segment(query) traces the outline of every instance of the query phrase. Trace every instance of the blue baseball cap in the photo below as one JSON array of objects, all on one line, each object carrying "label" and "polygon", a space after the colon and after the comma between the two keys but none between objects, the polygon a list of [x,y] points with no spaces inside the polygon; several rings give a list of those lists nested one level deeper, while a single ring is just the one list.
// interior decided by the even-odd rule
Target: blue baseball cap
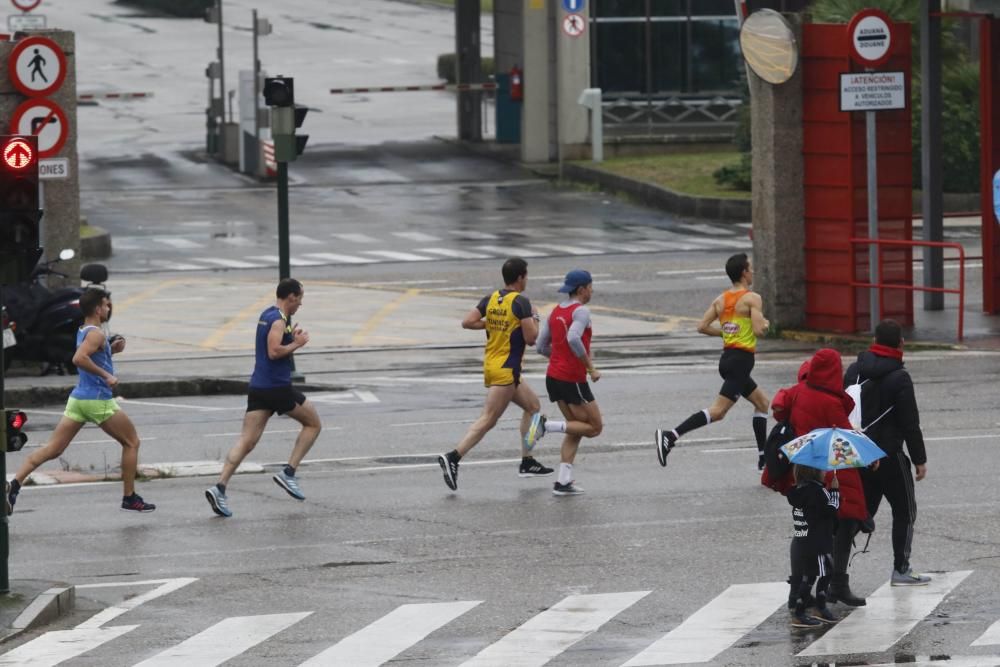
[{"label": "blue baseball cap", "polygon": [[588,285],[592,283],[592,279],[591,275],[588,271],[576,269],[567,273],[565,277],[563,286],[558,289],[559,292],[566,293],[570,293],[579,288]]}]

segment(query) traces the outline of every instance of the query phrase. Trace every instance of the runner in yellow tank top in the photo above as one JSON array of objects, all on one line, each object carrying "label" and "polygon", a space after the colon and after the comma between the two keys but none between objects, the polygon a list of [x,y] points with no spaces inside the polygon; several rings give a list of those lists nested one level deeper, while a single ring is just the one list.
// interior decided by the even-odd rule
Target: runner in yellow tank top
[{"label": "runner in yellow tank top", "polygon": [[673,430],[656,429],[655,444],[661,466],[666,466],[667,456],[680,436],[690,431],[723,418],[741,396],[750,401],[755,409],[752,424],[758,451],[758,471],[764,468],[763,450],[766,437],[766,422],[770,399],[753,381],[751,374],[754,365],[757,337],[765,334],[770,324],[763,314],[761,296],[750,290],[753,279],[752,265],[746,254],[741,253],[730,257],[726,264],[726,272],[732,283],[732,287],[717,297],[706,311],[698,327],[699,334],[722,337],[723,351],[718,368],[724,383],[711,407],[693,414]]},{"label": "runner in yellow tank top", "polygon": [[488,394],[481,415],[470,427],[455,449],[438,457],[446,485],[456,491],[459,462],[495,425],[511,402],[524,409],[520,425],[522,457],[519,469],[519,477],[534,477],[551,475],[553,470],[536,461],[530,454],[535,442],[544,435],[545,416],[540,413],[540,401],[534,391],[525,383],[521,382],[521,369],[525,348],[535,344],[538,333],[538,316],[528,299],[522,294],[527,286],[527,264],[522,258],[507,259],[502,268],[505,287],[484,298],[463,318],[462,325],[465,329],[486,331],[487,338],[483,362],[484,380]]}]

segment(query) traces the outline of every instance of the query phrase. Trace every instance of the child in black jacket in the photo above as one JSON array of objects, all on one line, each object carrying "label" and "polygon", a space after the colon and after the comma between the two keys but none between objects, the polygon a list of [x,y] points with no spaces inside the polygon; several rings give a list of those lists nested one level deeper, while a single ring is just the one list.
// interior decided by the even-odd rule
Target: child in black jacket
[{"label": "child in black jacket", "polygon": [[[826,604],[827,590],[832,572],[833,537],[839,503],[839,484],[835,475],[828,491],[824,485],[824,472],[818,469],[796,464],[794,470],[796,486],[788,492],[787,499],[793,510],[794,533],[790,549],[791,568],[789,606],[793,614],[792,627],[814,627],[827,623],[835,623],[839,620],[831,613]],[[807,614],[806,607],[812,599],[810,592],[815,582],[815,608],[811,615]]]}]

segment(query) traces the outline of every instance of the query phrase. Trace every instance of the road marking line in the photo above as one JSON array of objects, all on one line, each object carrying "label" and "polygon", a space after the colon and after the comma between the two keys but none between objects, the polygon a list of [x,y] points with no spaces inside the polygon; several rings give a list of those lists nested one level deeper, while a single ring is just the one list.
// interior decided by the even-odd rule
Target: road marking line
[{"label": "road marking line", "polygon": [[979,646],[996,645],[1000,644],[1000,619],[991,625],[979,638],[972,642],[971,646]]},{"label": "road marking line", "polygon": [[552,607],[529,620],[463,664],[462,667],[541,667],[570,647],[598,629],[608,621],[647,595],[651,591],[636,591],[632,592],[568,596]]},{"label": "road marking line", "polygon": [[488,258],[491,256],[483,254],[446,248],[418,248],[416,251],[440,255],[447,257],[461,259],[483,259]]},{"label": "road marking line", "polygon": [[339,233],[330,235],[334,237],[343,240],[358,243],[372,243],[377,242],[377,239],[368,235],[360,233]]},{"label": "road marking line", "polygon": [[352,337],[352,345],[361,345],[365,343],[368,337],[385,319],[399,308],[406,302],[420,294],[419,290],[415,289],[408,289],[407,291],[399,295],[391,301],[383,305]]},{"label": "road marking line", "polygon": [[135,303],[147,300],[152,296],[162,291],[183,283],[184,281],[175,279],[174,280],[158,281],[156,285],[140,292],[120,302],[114,304],[114,312],[120,315],[122,311],[128,308]]},{"label": "road marking line", "polygon": [[715,275],[718,274],[718,269],[679,269],[677,270],[669,270],[657,271],[656,275],[670,276],[675,275],[704,274],[711,274]]},{"label": "road marking line", "polygon": [[235,617],[227,618],[201,632],[147,660],[138,663],[135,667],[187,667],[192,664],[201,667],[214,667],[238,656],[242,653],[309,616],[312,612]]},{"label": "road marking line", "polygon": [[417,242],[437,242],[441,240],[440,238],[432,235],[421,232],[392,232],[392,235]]},{"label": "road marking line", "polygon": [[117,397],[119,401],[132,405],[159,407],[179,408],[206,411],[223,411],[233,409],[226,407],[215,407],[168,403],[159,402],[155,402],[144,400],[128,399],[124,397]]},{"label": "road marking line", "polygon": [[393,611],[303,663],[300,667],[314,667],[330,665],[349,665],[353,667],[378,667],[421,640],[434,631],[479,605],[482,601],[459,601],[446,603],[408,604],[399,606]]},{"label": "road marking line", "polygon": [[363,252],[392,260],[405,261],[431,261],[435,258],[405,252],[382,250],[378,250],[376,251],[363,251]]},{"label": "road marking line", "polygon": [[211,258],[201,257],[199,258],[193,258],[198,261],[215,264],[228,268],[259,268],[260,265],[240,260],[236,260],[221,258]]},{"label": "road marking line", "polygon": [[227,320],[224,324],[217,328],[198,345],[202,348],[215,349],[218,344],[238,326],[246,324],[250,318],[254,316],[258,313],[269,303],[274,299],[269,295],[265,295],[260,297],[243,308],[235,315]]},{"label": "road marking line", "polygon": [[552,254],[563,254],[567,253],[573,255],[593,255],[600,254],[604,251],[596,248],[587,248],[576,246],[565,245],[560,243],[547,244],[537,243],[531,243],[529,247],[537,248]]},{"label": "road marking line", "polygon": [[908,633],[937,607],[951,591],[970,575],[972,571],[958,571],[935,574],[927,586],[893,587],[889,581],[867,598],[866,606],[856,608],[821,638],[799,653],[798,657],[863,653],[880,653],[887,650]]},{"label": "road marking line", "polygon": [[757,583],[732,585],[668,633],[622,666],[631,667],[709,662],[763,622],[788,601],[788,583]]},{"label": "road marking line", "polygon": [[154,241],[179,249],[204,249],[204,244],[191,241],[191,240],[179,237],[164,237],[153,237]]},{"label": "road marking line", "polygon": [[475,246],[476,249],[496,255],[503,256],[538,257],[546,256],[547,253],[540,252],[519,247],[509,246],[503,247],[488,245]]},{"label": "road marking line", "polygon": [[314,258],[329,262],[335,262],[353,264],[364,264],[378,261],[371,258],[366,258],[349,255],[345,255],[333,253],[308,253],[303,256],[309,258]]},{"label": "road marking line", "polygon": [[289,242],[292,243],[307,245],[319,245],[324,244],[324,242],[305,235],[297,234],[289,234]]},{"label": "road marking line", "polygon": [[[451,233],[462,238],[477,240],[498,240],[498,235],[490,233],[467,230],[451,230]],[[498,220],[503,220],[504,216],[494,216]],[[500,254],[504,254],[499,248]]]},{"label": "road marking line", "polygon": [[57,665],[96,648],[121,636],[139,627],[139,625],[127,625],[108,628],[84,629],[76,629],[48,632],[16,648],[0,657],[0,665],[46,667]]},{"label": "road marking line", "polygon": [[921,667],[996,667],[1000,662],[1000,656],[950,656],[946,658],[936,659],[929,656],[916,656],[914,660],[905,662],[881,663],[869,666],[873,667]]},{"label": "road marking line", "polygon": [[98,629],[104,624],[151,600],[158,598],[180,589],[199,580],[196,578],[173,578],[169,579],[151,580],[133,582],[105,582],[93,584],[77,585],[76,589],[101,588],[135,586],[159,584],[156,588],[143,594],[124,600],[116,606],[108,607],[77,626],[76,629]]}]

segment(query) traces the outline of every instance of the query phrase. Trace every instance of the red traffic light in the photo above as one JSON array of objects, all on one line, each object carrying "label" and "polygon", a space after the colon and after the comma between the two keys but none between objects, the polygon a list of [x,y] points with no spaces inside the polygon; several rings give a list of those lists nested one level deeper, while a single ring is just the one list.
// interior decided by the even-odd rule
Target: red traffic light
[{"label": "red traffic light", "polygon": [[3,148],[3,161],[6,167],[15,170],[21,170],[32,166],[35,160],[35,152],[29,142],[22,138],[16,137],[6,143]]},{"label": "red traffic light", "polygon": [[12,429],[19,430],[27,423],[27,415],[21,411],[15,411],[10,413],[9,414],[9,423]]}]

